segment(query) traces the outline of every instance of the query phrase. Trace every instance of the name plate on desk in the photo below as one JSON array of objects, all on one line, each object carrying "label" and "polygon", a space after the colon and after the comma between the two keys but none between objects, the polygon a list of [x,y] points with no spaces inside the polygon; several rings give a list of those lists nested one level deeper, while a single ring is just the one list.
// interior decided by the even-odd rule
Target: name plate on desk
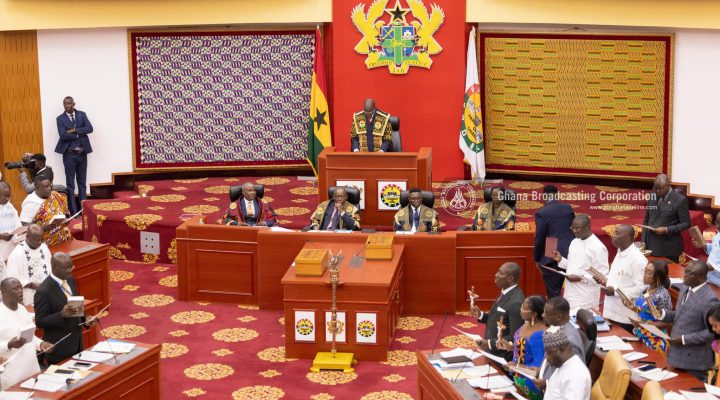
[{"label": "name plate on desk", "polygon": [[329,249],[302,249],[295,258],[296,275],[313,276],[321,276],[324,274],[325,270],[329,264]]},{"label": "name plate on desk", "polygon": [[365,255],[367,260],[391,260],[393,257],[393,250],[394,234],[370,234],[367,239]]}]

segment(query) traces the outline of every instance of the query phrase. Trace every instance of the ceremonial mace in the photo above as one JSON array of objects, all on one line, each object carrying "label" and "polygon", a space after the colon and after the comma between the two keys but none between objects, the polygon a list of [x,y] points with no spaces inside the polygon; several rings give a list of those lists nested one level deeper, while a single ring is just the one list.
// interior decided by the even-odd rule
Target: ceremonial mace
[{"label": "ceremonial mace", "polygon": [[330,280],[329,284],[331,287],[331,319],[329,329],[331,333],[331,352],[318,352],[310,369],[313,372],[318,372],[322,370],[341,370],[346,373],[351,373],[355,371],[352,365],[355,362],[353,353],[337,352],[336,337],[339,330],[337,318],[337,288],[343,284],[339,280],[339,264],[341,252],[335,256],[331,255],[330,260]]}]

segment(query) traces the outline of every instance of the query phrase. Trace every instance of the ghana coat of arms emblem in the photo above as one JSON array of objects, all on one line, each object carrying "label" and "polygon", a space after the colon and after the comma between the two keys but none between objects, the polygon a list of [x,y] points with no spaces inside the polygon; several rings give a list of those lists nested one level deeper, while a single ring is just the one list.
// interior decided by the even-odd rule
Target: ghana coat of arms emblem
[{"label": "ghana coat of arms emblem", "polygon": [[433,36],[444,22],[445,16],[444,11],[436,4],[431,5],[430,12],[422,0],[406,0],[409,8],[403,8],[399,0],[395,0],[394,7],[388,8],[388,0],[375,0],[365,13],[365,3],[360,3],[353,8],[351,15],[352,20],[356,28],[363,36],[354,49],[360,54],[368,55],[365,62],[368,69],[388,66],[390,74],[406,74],[411,66],[422,67],[429,69],[432,63],[431,56],[440,53],[443,49]]}]

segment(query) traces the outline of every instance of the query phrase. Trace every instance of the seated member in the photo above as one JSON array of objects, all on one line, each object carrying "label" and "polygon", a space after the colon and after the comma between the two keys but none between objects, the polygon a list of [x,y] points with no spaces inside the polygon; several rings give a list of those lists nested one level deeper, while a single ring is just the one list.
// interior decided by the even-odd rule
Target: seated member
[{"label": "seated member", "polygon": [[364,110],[354,113],[353,118],[353,124],[351,128],[351,148],[353,152],[363,151],[364,152],[386,152],[391,148],[392,142],[392,128],[389,122],[390,114],[377,109],[373,99],[366,99],[364,103]]},{"label": "seated member", "polygon": [[[471,314],[477,317],[477,322],[486,324],[485,337],[477,343],[480,348],[509,361],[513,356],[512,352],[498,348],[497,342],[501,339],[507,342],[511,342],[517,330],[523,323],[520,313],[520,309],[525,297],[523,291],[518,285],[521,272],[520,266],[513,262],[507,262],[501,265],[495,276],[495,286],[501,290],[500,295],[492,305],[491,310],[487,312],[481,311],[476,306],[471,310]],[[497,322],[506,316],[509,328],[504,330],[499,336]]]},{"label": "seated member", "polygon": [[25,305],[30,305],[33,301],[35,291],[44,280],[49,276],[51,269],[50,261],[51,259],[51,252],[47,246],[43,241],[43,233],[42,228],[38,225],[34,224],[28,228],[25,240],[13,250],[7,262],[7,272],[6,276],[15,278],[19,280],[23,288]]},{"label": "seated member", "polygon": [[[74,265],[70,255],[60,252],[53,255],[51,261],[52,270],[50,276],[44,280],[35,293],[34,300],[36,325],[43,330],[44,340],[55,344],[54,351],[46,356],[46,360],[52,364],[57,363],[83,350],[82,327],[92,325],[86,323],[86,316],[79,317],[73,316],[82,312],[82,307],[78,308],[67,303],[69,297],[78,295],[76,283],[72,275]],[[71,334],[61,342],[56,343],[67,334]]]},{"label": "seated member", "polygon": [[0,284],[0,290],[2,294],[2,301],[0,305],[0,358],[7,359],[12,359],[0,376],[0,389],[3,390],[41,371],[35,352],[39,350],[50,352],[53,345],[34,336],[31,342],[27,342],[24,338],[20,337],[21,329],[28,325],[33,325],[33,314],[29,313],[23,305],[23,289],[19,281],[13,278],[5,278]]},{"label": "seated member", "polygon": [[223,218],[225,225],[253,226],[272,226],[277,222],[277,218],[271,206],[257,197],[256,192],[255,185],[249,182],[242,185],[242,197],[235,202],[230,204],[228,209]]},{"label": "seated member", "polygon": [[417,188],[413,188],[409,192],[408,198],[409,202],[408,206],[402,208],[395,214],[394,221],[394,231],[410,231],[414,232],[418,231],[423,232],[428,231],[437,232],[439,228],[438,213],[432,209],[422,204],[422,194],[421,190]]},{"label": "seated member", "polygon": [[591,389],[591,379],[589,371],[584,362],[578,355],[573,352],[568,339],[564,331],[557,327],[552,327],[547,329],[543,335],[543,340],[547,363],[556,369],[547,382],[547,386],[544,399],[561,400],[589,400]]},{"label": "seated member", "polygon": [[492,189],[491,194],[491,202],[485,203],[480,206],[474,218],[473,226],[473,230],[489,231],[490,230],[515,230],[515,213],[513,209],[504,202],[505,189],[501,186]]},{"label": "seated member", "polygon": [[50,246],[65,242],[71,240],[72,236],[64,218],[60,219],[53,219],[57,216],[64,217],[70,216],[66,196],[52,190],[52,180],[45,175],[39,175],[34,178],[35,191],[27,196],[22,204],[22,209],[20,217],[22,225],[39,224],[45,233],[44,240]]},{"label": "seated member", "polygon": [[6,260],[16,245],[21,240],[18,235],[14,235],[11,233],[21,226],[21,224],[18,213],[14,206],[9,201],[12,195],[11,188],[5,181],[0,181],[0,257]]},{"label": "seated member", "polygon": [[348,197],[345,187],[338,187],[333,195],[333,199],[322,202],[316,209],[311,218],[311,229],[316,230],[360,230],[360,219],[359,208],[346,201]]}]

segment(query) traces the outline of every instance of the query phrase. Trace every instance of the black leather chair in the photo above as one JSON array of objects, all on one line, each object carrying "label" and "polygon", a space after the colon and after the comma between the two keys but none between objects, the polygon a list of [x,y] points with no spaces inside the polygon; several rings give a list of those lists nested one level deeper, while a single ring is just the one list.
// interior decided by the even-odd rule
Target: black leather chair
[{"label": "black leather chair", "polygon": [[391,115],[389,119],[390,124],[392,129],[392,145],[391,152],[402,152],[402,142],[400,134],[400,128],[399,117]]},{"label": "black leather chair", "polygon": [[[516,205],[517,198],[516,194],[513,190],[505,188],[504,191],[505,191],[504,198],[504,202],[514,210]],[[491,195],[492,191],[495,187],[486,187],[484,190],[484,200],[486,203],[492,201]]]},{"label": "black leather chair", "polygon": [[[236,201],[242,197],[242,186],[233,186],[229,188],[229,195],[231,203]],[[260,184],[255,184],[256,196],[261,199],[264,195],[264,185]]]},{"label": "black leather chair", "polygon": [[586,365],[589,365],[593,355],[596,346],[597,334],[597,324],[593,314],[591,311],[584,309],[578,309],[576,317],[576,323],[578,324],[581,335],[584,341],[585,359]]},{"label": "black leather chair", "polygon": [[[422,200],[422,204],[430,208],[434,208],[435,197],[433,191],[421,191]],[[409,191],[401,191],[400,196],[400,208],[406,207],[409,203]]]},{"label": "black leather chair", "polygon": [[[360,192],[358,188],[352,187],[345,187],[348,197],[347,201],[355,206],[359,207],[360,201]],[[335,191],[338,187],[337,186],[333,186],[328,188],[328,199],[332,199],[334,195]]]}]

